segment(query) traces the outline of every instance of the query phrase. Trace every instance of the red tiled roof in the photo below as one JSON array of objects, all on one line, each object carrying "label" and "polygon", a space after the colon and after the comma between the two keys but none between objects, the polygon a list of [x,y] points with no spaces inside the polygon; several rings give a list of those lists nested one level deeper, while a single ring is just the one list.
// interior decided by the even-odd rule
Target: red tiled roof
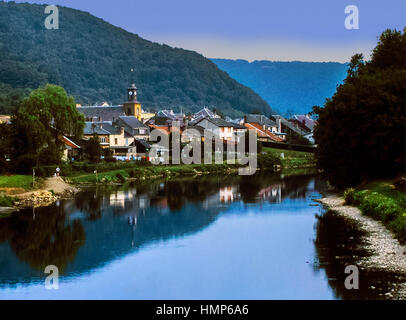
[{"label": "red tiled roof", "polygon": [[276,142],[283,142],[283,139],[277,136],[268,130],[264,130],[262,126],[256,123],[245,123],[244,125],[250,130],[256,130],[258,136],[261,137],[268,138]]}]

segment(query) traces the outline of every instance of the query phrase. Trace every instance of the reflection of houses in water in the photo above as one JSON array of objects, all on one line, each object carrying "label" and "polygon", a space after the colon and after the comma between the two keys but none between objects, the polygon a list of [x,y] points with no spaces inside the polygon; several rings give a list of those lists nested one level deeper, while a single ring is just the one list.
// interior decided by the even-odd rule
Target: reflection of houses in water
[{"label": "reflection of houses in water", "polygon": [[136,190],[120,190],[114,192],[110,194],[109,199],[109,206],[112,206],[116,208],[123,209],[123,212],[127,212],[129,209],[133,213],[143,212],[147,208],[150,206],[150,196],[147,194],[137,194]]},{"label": "reflection of houses in water", "polygon": [[232,202],[234,199],[234,195],[236,192],[236,188],[232,186],[228,186],[219,189],[219,196],[220,202],[225,203]]},{"label": "reflection of houses in water", "polygon": [[282,184],[274,184],[262,189],[258,192],[258,198],[264,201],[268,201],[272,203],[281,203],[282,199]]},{"label": "reflection of houses in water", "polygon": [[127,191],[117,191],[115,192],[110,194],[110,205],[117,207],[125,208],[125,202],[132,199],[133,198],[133,194]]}]

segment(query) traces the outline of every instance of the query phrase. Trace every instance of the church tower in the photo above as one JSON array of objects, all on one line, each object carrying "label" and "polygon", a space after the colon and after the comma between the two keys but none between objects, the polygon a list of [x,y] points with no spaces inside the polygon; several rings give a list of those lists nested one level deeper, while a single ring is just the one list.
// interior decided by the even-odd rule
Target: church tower
[{"label": "church tower", "polygon": [[137,117],[138,120],[141,120],[141,114],[142,112],[141,107],[141,103],[137,101],[137,89],[134,83],[127,89],[127,100],[124,104],[124,110],[127,116],[133,116]]}]

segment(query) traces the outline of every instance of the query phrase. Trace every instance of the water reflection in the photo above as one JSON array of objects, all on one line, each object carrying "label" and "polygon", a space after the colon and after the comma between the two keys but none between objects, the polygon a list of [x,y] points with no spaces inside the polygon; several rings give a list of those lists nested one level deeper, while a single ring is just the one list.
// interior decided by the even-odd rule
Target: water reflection
[{"label": "water reflection", "polygon": [[[328,263],[326,267],[323,263],[331,259],[331,254],[326,254],[322,248],[331,244],[323,244],[323,234],[328,226],[318,221],[316,246],[302,242],[313,238],[314,232],[311,227],[316,221],[315,216],[321,209],[312,206],[311,198],[327,188],[325,182],[317,177],[307,176],[284,177],[260,175],[252,177],[200,177],[193,179],[188,178],[166,181],[157,181],[119,187],[90,188],[80,193],[72,200],[63,201],[50,207],[24,210],[7,218],[0,219],[0,287],[44,281],[43,269],[46,265],[53,264],[58,266],[63,277],[74,279],[81,275],[93,273],[107,264],[131,253],[141,251],[152,244],[164,244],[171,239],[182,239],[189,235],[197,235],[229,213],[241,216],[254,214],[258,217],[256,222],[264,226],[262,249],[253,229],[244,236],[246,249],[239,246],[239,250],[256,253],[251,249],[275,251],[261,256],[261,262],[256,268],[278,261],[283,265],[274,267],[278,270],[290,269],[298,263],[305,264],[299,266],[300,271],[292,271],[292,296],[296,285],[293,275],[300,273],[307,277],[308,261],[316,248],[316,254],[322,257],[319,264],[313,268],[316,275],[323,267],[329,278],[332,264]],[[256,275],[246,268],[254,268],[248,261],[246,266],[233,266],[233,271],[240,278]],[[258,280],[265,285],[264,278],[271,282],[281,277],[263,269],[263,274],[258,273]],[[224,225],[226,229],[219,232],[228,239],[235,238],[235,232],[226,228],[234,218],[230,217]],[[185,254],[173,272],[194,257],[194,253],[190,257]],[[319,278],[320,297],[330,297]],[[308,285],[295,292],[305,299]],[[208,264],[219,263],[219,257],[213,251],[213,261],[207,260]],[[284,214],[279,218],[275,217],[267,218],[275,210]],[[239,223],[246,223],[236,219],[234,227],[240,232]],[[269,286],[265,287],[257,293],[268,294]],[[201,242],[214,241],[218,239],[202,237]],[[267,228],[272,229],[274,233],[266,233]],[[345,297],[336,292],[336,298]],[[290,258],[283,263],[287,253]],[[285,225],[279,225],[283,219]],[[334,282],[329,282],[334,289]],[[287,273],[284,278],[290,279]]]},{"label": "water reflection", "polygon": [[[228,177],[220,179],[209,177],[182,180],[160,181],[138,185],[130,185],[123,188],[103,188],[89,189],[77,195],[74,200],[64,201],[50,207],[25,210],[4,219],[0,219],[0,242],[2,251],[6,253],[8,245],[18,259],[13,261],[11,254],[2,254],[0,260],[0,281],[7,282],[30,280],[30,276],[39,275],[47,264],[56,264],[61,270],[62,274],[72,272],[82,272],[86,269],[94,268],[117,254],[121,254],[130,248],[140,247],[147,243],[158,239],[162,240],[198,231],[211,223],[225,209],[220,205],[242,200],[243,203],[279,203],[285,198],[304,198],[306,189],[312,180],[309,176],[282,179],[274,176],[259,176],[257,177]],[[84,261],[75,261],[79,248],[85,245],[92,247]],[[9,268],[12,263],[19,265],[15,274]],[[114,217],[124,217],[126,224]],[[29,272],[25,264],[29,264]]]},{"label": "water reflection", "polygon": [[361,229],[359,225],[342,217],[331,211],[317,217],[316,234],[315,244],[317,253],[317,262],[315,265],[315,272],[323,271],[326,273],[329,284],[333,290],[334,294],[337,299],[385,299],[385,293],[388,293],[389,283],[402,283],[406,281],[406,277],[397,274],[375,270],[366,270],[359,267],[359,290],[349,290],[345,289],[344,282],[347,275],[343,272],[347,265],[355,265],[361,258],[368,257],[371,253],[362,248],[365,243],[366,232]]}]

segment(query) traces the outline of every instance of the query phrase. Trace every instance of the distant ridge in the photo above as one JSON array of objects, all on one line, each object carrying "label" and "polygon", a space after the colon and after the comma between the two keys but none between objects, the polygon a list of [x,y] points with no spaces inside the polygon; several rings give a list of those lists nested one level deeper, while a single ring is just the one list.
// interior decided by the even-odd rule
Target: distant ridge
[{"label": "distant ridge", "polygon": [[47,30],[44,26],[45,15],[43,5],[25,4],[17,4],[13,2],[0,2],[0,114],[9,113],[17,103],[17,97],[48,82],[63,86],[80,104],[93,105],[98,101],[106,101],[112,104],[121,104],[126,97],[126,89],[131,81],[130,69],[135,68],[133,79],[139,89],[139,99],[145,108],[152,110],[169,109],[176,111],[193,112],[206,107],[214,108],[226,115],[237,116],[255,111],[267,114],[273,113],[268,104],[250,89],[240,84],[222,71],[212,62],[196,52],[170,47],[145,40],[136,35],[114,26],[86,12],[59,6],[59,30]]},{"label": "distant ridge", "polygon": [[288,62],[266,61],[267,60],[249,62],[245,60],[211,59],[221,69],[225,71],[234,79],[252,89],[260,95],[274,109],[286,116],[292,113],[304,114],[310,112],[314,105],[323,105],[325,100],[333,95],[336,89],[336,86],[342,82],[346,76],[347,64],[332,62],[304,62],[296,61]]}]

